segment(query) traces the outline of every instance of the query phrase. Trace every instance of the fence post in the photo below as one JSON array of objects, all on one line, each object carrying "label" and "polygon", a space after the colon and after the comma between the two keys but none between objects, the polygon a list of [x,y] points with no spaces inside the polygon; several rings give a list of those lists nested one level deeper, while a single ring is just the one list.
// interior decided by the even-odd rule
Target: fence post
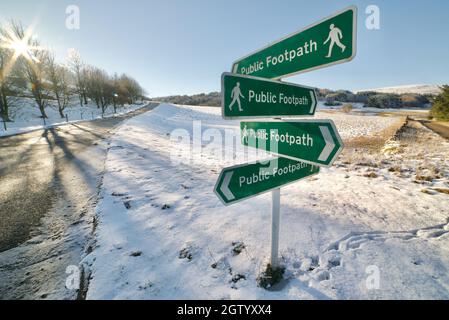
[{"label": "fence post", "polygon": [[68,124],[68,114],[66,112],[65,117],[66,117],[66,121]]},{"label": "fence post", "polygon": [[7,128],[5,119],[2,117],[3,122],[4,126],[4,130],[7,131]]}]

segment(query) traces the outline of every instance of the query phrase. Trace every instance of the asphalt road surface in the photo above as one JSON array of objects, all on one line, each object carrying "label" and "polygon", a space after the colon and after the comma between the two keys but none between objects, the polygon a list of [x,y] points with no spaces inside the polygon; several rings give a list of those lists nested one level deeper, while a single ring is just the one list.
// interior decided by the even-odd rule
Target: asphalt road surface
[{"label": "asphalt road surface", "polygon": [[128,114],[94,121],[69,124],[10,137],[0,138],[0,299],[75,298],[80,294],[75,290],[67,290],[65,284],[67,267],[71,265],[77,266],[83,253],[90,250],[89,238],[95,223],[94,208],[97,200],[108,147],[107,139],[118,125],[126,119],[154,108],[158,104],[151,104],[143,108]]}]

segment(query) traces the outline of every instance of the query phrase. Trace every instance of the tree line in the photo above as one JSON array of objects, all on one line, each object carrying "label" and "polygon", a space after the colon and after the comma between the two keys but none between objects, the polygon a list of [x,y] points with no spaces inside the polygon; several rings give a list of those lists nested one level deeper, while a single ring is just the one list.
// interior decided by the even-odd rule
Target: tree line
[{"label": "tree line", "polygon": [[207,94],[203,93],[192,95],[178,95],[163,97],[159,97],[153,99],[156,101],[183,105],[208,106],[212,106],[216,107],[221,106],[221,94],[218,92],[212,92]]},{"label": "tree line", "polygon": [[[433,97],[430,95],[424,95],[411,93],[403,94],[388,94],[371,91],[356,93],[346,90],[340,90],[334,91],[327,89],[320,89],[316,88],[319,100],[324,101],[324,104],[328,106],[339,106],[351,103],[363,103],[366,107],[383,108],[413,108],[426,107],[433,101]],[[194,95],[180,95],[155,98],[156,101],[178,104],[205,106],[221,106],[221,94],[218,92],[212,92],[207,94],[202,93]]]},{"label": "tree line", "polygon": [[392,93],[381,93],[373,91],[368,91],[355,93],[345,90],[332,91],[327,89],[318,89],[318,95],[320,100],[324,100],[326,106],[338,106],[348,102],[353,103],[363,103],[365,107],[380,108],[420,108],[428,106],[432,101],[433,95],[425,95],[413,93],[396,94]]},{"label": "tree line", "polygon": [[0,26],[0,116],[5,121],[11,121],[10,108],[16,104],[20,103],[20,97],[28,97],[34,100],[42,118],[47,118],[46,109],[50,102],[56,102],[60,116],[65,117],[64,111],[69,105],[71,100],[76,97],[82,107],[93,101],[103,114],[110,105],[116,112],[117,107],[127,104],[132,104],[144,98],[145,92],[139,83],[127,74],[110,74],[102,69],[84,62],[78,52],[72,49],[69,54],[66,63],[60,63],[56,61],[54,52],[43,48],[40,42],[31,36],[23,27],[21,23],[12,21],[5,27]]}]

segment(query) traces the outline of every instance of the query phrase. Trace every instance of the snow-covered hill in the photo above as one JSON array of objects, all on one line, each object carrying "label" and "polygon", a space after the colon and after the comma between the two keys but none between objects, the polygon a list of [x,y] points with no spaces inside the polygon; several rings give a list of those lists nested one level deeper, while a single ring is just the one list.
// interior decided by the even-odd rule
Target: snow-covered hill
[{"label": "snow-covered hill", "polygon": [[369,91],[373,91],[381,93],[388,93],[403,94],[408,93],[423,94],[430,94],[435,95],[440,94],[441,90],[438,85],[417,84],[419,85],[406,85],[389,87],[370,89],[365,89],[356,91],[356,93]]},{"label": "snow-covered hill", "polygon": [[[421,181],[428,185],[444,187],[449,181],[448,142],[424,128],[422,144],[414,144],[413,134],[407,133],[408,140],[404,145],[390,144],[388,150],[393,154],[376,161],[368,153],[353,149],[331,169],[322,169],[320,174],[282,189],[280,249],[282,264],[286,267],[284,283],[273,292],[257,287],[257,278],[268,261],[270,247],[271,195],[265,194],[225,208],[212,190],[222,168],[245,161],[244,151],[239,147],[239,121],[223,121],[218,108],[176,106],[164,104],[152,111],[126,121],[111,139],[100,201],[97,207],[98,222],[95,249],[83,262],[91,277],[87,299],[278,299],[449,298],[449,235],[448,212],[449,196],[429,189],[423,194],[423,183],[413,181],[419,170],[433,170],[435,182]],[[333,119],[345,142],[372,137],[396,123],[388,117],[344,115],[317,112],[320,118],[329,117]],[[222,150],[224,136],[238,144]],[[427,156],[426,165],[420,166],[423,153]],[[196,133],[202,134],[202,139],[190,140]],[[173,139],[174,135],[188,139]]]}]

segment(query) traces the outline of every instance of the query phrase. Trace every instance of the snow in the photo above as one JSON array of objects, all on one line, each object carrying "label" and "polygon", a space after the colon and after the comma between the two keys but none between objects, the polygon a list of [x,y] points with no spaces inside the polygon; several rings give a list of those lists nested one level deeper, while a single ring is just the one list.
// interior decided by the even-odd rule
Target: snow
[{"label": "snow", "polygon": [[[41,129],[52,126],[62,125],[66,123],[66,118],[62,119],[59,114],[56,102],[50,102],[45,110],[48,117],[44,126],[40,112],[33,99],[29,98],[19,98],[10,109],[10,117],[12,121],[6,123],[7,130],[5,132],[3,120],[0,117],[0,136],[7,136]],[[94,103],[90,102],[86,105],[80,106],[76,99],[62,112],[68,116],[69,123],[73,123],[81,121],[100,119],[102,116],[101,110]],[[117,107],[117,111],[116,115],[124,114],[142,107],[142,104],[134,104],[121,107]],[[114,116],[113,107],[109,106],[105,112],[104,117]]]},{"label": "snow", "polygon": [[426,94],[431,94],[436,95],[442,92],[439,85],[417,84],[415,85],[407,85],[387,87],[382,88],[370,89],[359,90],[355,93],[371,91],[382,93],[407,94],[405,93]]},{"label": "snow", "polygon": [[[437,192],[422,193],[423,188],[449,187],[449,143],[428,130],[419,146],[431,144],[432,148],[415,148],[412,142],[390,141],[382,159],[386,165],[372,166],[361,162],[378,161],[377,157],[366,154],[343,154],[333,168],[321,169],[321,174],[283,188],[281,192],[281,223],[280,248],[281,260],[286,269],[283,283],[268,291],[257,286],[257,278],[266,266],[270,252],[271,195],[265,194],[225,208],[213,192],[214,185],[222,168],[261,156],[244,154],[245,150],[239,147],[238,121],[222,120],[219,108],[180,106],[163,104],[152,111],[127,120],[111,139],[100,201],[96,209],[98,224],[95,234],[96,244],[92,253],[85,258],[82,265],[91,273],[87,299],[348,299],[449,298],[449,252],[448,195]],[[317,112],[317,118],[332,118],[345,142],[356,137],[373,136],[395,124],[396,118]],[[172,131],[194,133],[199,120],[204,137],[198,150],[188,142],[171,139]],[[427,169],[439,168],[441,176],[428,185],[414,181],[422,166],[422,160]],[[205,139],[218,133],[236,135],[237,146],[226,148],[227,158],[220,154],[222,139]],[[379,270],[379,287],[370,286],[370,276]],[[239,255],[233,251],[237,246],[243,249]],[[369,172],[375,172],[376,178],[366,177]],[[186,159],[190,150],[195,153]]]},{"label": "snow", "polygon": [[343,139],[347,139],[370,135],[373,136],[381,133],[385,129],[397,123],[398,119],[394,117],[387,117],[383,118],[375,116],[370,116],[350,114],[350,115],[339,113],[331,113],[317,112],[315,118],[319,119],[327,119],[329,118],[333,120],[337,127],[339,132]]}]

